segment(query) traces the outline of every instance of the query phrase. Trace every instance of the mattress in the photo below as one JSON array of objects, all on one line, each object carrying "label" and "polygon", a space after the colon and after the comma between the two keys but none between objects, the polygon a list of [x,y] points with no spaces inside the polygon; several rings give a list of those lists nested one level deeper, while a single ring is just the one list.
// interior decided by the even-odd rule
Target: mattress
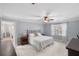
[{"label": "mattress", "polygon": [[41,50],[52,44],[53,44],[53,38],[48,36],[37,36],[35,37],[30,37],[29,39],[29,43],[33,46],[38,50]]}]

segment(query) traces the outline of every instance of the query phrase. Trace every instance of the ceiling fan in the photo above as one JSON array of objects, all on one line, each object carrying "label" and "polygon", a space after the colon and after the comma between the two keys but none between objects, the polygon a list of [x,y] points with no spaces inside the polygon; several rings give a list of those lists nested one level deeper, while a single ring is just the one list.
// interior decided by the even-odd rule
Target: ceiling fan
[{"label": "ceiling fan", "polygon": [[47,23],[54,20],[54,16],[49,15],[51,14],[50,10],[49,12],[44,12],[42,16],[37,16],[39,17],[44,21],[42,22]]},{"label": "ceiling fan", "polygon": [[55,19],[50,19],[49,16],[44,16],[43,21],[44,19],[44,23],[48,23],[50,21]]}]

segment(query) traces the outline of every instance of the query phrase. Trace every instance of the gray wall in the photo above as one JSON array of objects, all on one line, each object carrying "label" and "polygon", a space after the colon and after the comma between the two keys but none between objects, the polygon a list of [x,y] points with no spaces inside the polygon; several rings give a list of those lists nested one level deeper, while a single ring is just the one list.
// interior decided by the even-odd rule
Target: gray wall
[{"label": "gray wall", "polygon": [[3,8],[1,4],[0,6],[0,56],[1,54],[1,20],[2,12],[2,8]]},{"label": "gray wall", "polygon": [[1,17],[0,19],[0,56],[1,54]]},{"label": "gray wall", "polygon": [[51,34],[51,24],[43,24],[43,32],[45,35],[50,36]]},{"label": "gray wall", "polygon": [[17,26],[18,25],[17,29],[18,27],[19,33],[26,32],[28,30],[41,30],[39,31],[43,32],[42,28],[42,24],[31,23],[27,22],[18,22]]},{"label": "gray wall", "polygon": [[68,39],[70,39],[74,37],[75,38],[78,33],[79,35],[79,21],[74,21],[72,22],[68,22],[67,25],[67,30],[68,28],[67,33]]}]

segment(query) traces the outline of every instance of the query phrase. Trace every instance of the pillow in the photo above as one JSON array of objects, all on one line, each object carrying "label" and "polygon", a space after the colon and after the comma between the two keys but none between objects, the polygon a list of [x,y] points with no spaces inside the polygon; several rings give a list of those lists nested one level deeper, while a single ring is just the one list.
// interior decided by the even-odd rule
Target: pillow
[{"label": "pillow", "polygon": [[37,34],[38,36],[42,36],[41,33],[38,32]]},{"label": "pillow", "polygon": [[30,33],[29,35],[30,37],[34,37],[36,35],[34,33]]},{"label": "pillow", "polygon": [[38,36],[38,34],[36,33],[33,34],[36,36]]}]

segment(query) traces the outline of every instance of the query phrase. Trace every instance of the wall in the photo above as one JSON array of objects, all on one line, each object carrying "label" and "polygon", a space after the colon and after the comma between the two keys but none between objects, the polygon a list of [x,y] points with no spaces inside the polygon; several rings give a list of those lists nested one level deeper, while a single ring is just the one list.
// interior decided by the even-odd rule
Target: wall
[{"label": "wall", "polygon": [[50,36],[51,34],[51,24],[43,24],[43,32],[45,35]]},{"label": "wall", "polygon": [[3,7],[0,3],[0,56],[1,54],[1,17],[3,12],[2,11]]},{"label": "wall", "polygon": [[28,30],[40,30],[42,33],[42,26],[43,25],[34,23],[22,22],[18,22],[17,26],[18,24],[19,33],[26,32]]},{"label": "wall", "polygon": [[69,40],[74,37],[78,37],[75,35],[79,34],[79,21],[75,21],[71,22],[68,22],[67,26],[68,32],[67,30],[67,35]]},{"label": "wall", "polygon": [[0,19],[0,56],[1,54],[1,17]]}]

